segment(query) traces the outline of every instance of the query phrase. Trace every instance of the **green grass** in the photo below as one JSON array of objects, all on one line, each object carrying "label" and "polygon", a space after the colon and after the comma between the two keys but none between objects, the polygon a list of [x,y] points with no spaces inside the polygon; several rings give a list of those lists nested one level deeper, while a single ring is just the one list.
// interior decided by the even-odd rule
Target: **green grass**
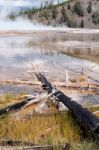
[{"label": "green grass", "polygon": [[83,142],[78,144],[74,144],[72,145],[70,150],[99,150],[99,145],[95,142],[91,141],[87,142],[89,141],[85,141]]}]

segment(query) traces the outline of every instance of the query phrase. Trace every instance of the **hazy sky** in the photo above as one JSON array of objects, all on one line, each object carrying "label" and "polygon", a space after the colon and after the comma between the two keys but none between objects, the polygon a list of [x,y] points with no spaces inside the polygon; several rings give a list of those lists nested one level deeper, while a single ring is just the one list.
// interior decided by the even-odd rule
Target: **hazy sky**
[{"label": "hazy sky", "polygon": [[[5,4],[10,5],[17,7],[26,7],[35,6],[39,6],[42,2],[43,1],[49,1],[47,2],[53,1],[54,3],[54,4],[58,2],[58,0],[4,0],[0,0],[0,6],[4,6]],[[60,2],[67,1],[65,0],[59,0]]]}]

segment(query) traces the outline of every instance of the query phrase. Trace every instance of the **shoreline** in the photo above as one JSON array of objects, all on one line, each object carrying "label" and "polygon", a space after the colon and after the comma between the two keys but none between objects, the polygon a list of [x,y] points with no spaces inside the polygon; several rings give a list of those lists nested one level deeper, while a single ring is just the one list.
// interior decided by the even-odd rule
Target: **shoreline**
[{"label": "shoreline", "polygon": [[99,29],[91,29],[87,28],[89,29],[85,28],[87,29],[73,28],[66,28],[62,27],[64,28],[60,27],[49,27],[51,26],[47,27],[45,25],[45,29],[37,30],[39,29],[29,30],[0,30],[0,36],[3,35],[14,35],[12,34],[16,35],[19,34],[17,35],[29,34],[40,33],[38,34],[51,33],[55,32],[60,33],[71,33],[86,34],[99,34]]}]

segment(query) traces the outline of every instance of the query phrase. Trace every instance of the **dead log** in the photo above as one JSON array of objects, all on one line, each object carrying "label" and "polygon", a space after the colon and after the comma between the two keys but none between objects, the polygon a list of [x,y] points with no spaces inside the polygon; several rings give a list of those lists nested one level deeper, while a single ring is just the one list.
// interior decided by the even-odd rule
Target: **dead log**
[{"label": "dead log", "polygon": [[35,98],[33,97],[35,96],[31,97],[30,97],[25,100],[22,101],[8,106],[4,108],[0,109],[0,116],[5,115],[11,112],[18,111],[19,110],[26,105]]},{"label": "dead log", "polygon": [[22,150],[54,150],[56,148],[57,150],[57,148],[61,150],[69,150],[70,149],[70,145],[68,143],[61,145],[38,145],[40,144],[36,145],[30,142],[19,141],[7,140],[3,140],[5,141],[0,141],[0,146],[2,146],[4,150],[5,147],[9,147],[7,148],[11,147],[11,150],[13,146],[13,148],[16,147],[16,150],[19,146],[22,147]]},{"label": "dead log", "polygon": [[27,107],[28,107],[33,104],[40,102],[41,100],[46,98],[46,99],[51,95],[46,94],[48,93],[44,93],[40,95],[35,96],[37,97],[31,96],[30,96],[24,100],[20,102],[10,105],[4,108],[0,109],[0,116],[5,115],[10,113],[19,111],[26,108]]},{"label": "dead log", "polygon": [[85,127],[86,128],[92,132],[96,132],[99,133],[99,118],[96,117],[93,113],[89,111],[85,108],[84,108],[79,104],[71,99],[71,98],[67,96],[59,90],[52,86],[50,82],[47,79],[43,73],[36,73],[36,75],[38,79],[42,84],[42,87],[45,91],[46,89],[48,93],[52,93],[53,95],[54,100],[61,102],[67,107],[69,108],[69,109],[72,113],[77,119],[79,122],[83,122],[82,123]]}]

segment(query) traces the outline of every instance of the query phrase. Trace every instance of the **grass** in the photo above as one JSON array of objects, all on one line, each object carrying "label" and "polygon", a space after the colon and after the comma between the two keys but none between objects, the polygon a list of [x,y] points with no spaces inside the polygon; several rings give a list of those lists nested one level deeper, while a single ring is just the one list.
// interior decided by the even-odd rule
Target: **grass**
[{"label": "grass", "polygon": [[[46,145],[59,145],[67,143],[69,143],[71,147],[70,150],[98,150],[99,148],[97,143],[90,140],[88,142],[87,140],[83,141],[81,134],[80,128],[79,127],[72,118],[69,113],[62,113],[61,111],[61,113],[54,115],[49,116],[39,115],[41,116],[34,115],[31,119],[27,120],[16,120],[10,117],[1,118],[0,121],[0,141],[6,139],[22,141],[27,142],[32,142],[33,144]],[[58,150],[60,148],[55,147],[55,150],[57,149]]]},{"label": "grass", "polygon": [[[62,112],[54,111],[57,112],[50,115],[37,115],[35,114],[32,118],[26,119],[20,119],[22,120],[15,119],[15,117],[11,115],[0,118],[0,141],[3,140],[7,139],[14,140],[29,142],[36,144],[43,145],[48,144],[48,145],[52,144],[55,145],[59,145],[63,144],[68,143],[71,145],[71,150],[97,150],[99,149],[98,145],[94,142],[90,140],[88,141],[83,139],[82,132],[78,124],[77,124],[75,119],[73,119],[71,115],[67,112]],[[2,106],[7,105],[10,103],[19,101],[23,98],[21,96],[25,94],[20,94],[17,96],[13,96],[9,94],[7,94],[1,98],[7,102],[3,104],[2,105]],[[48,105],[52,111],[53,113],[54,106],[48,103]],[[96,108],[88,108],[92,111],[99,110],[99,109],[95,107]],[[0,105],[1,107],[1,103]]]},{"label": "grass", "polygon": [[73,144],[71,148],[71,150],[98,150],[99,149],[99,145],[97,143],[90,141],[91,142],[85,141],[79,144]]},{"label": "grass", "polygon": [[80,131],[79,127],[75,123],[71,117],[68,113],[60,113],[56,115],[55,114],[50,116],[33,116],[31,119],[27,120],[16,120],[10,117],[2,118],[0,120],[0,140],[5,139],[9,139],[25,141],[34,143],[35,144],[62,144],[67,142],[72,143],[79,142],[80,140]]},{"label": "grass", "polygon": [[98,112],[94,114],[99,118],[99,105],[98,105],[94,107],[93,106],[89,106],[88,109],[90,111],[94,113],[94,112]]},{"label": "grass", "polygon": [[88,109],[88,110],[92,112],[99,111],[99,105],[98,105],[94,107],[93,106],[89,106]]},{"label": "grass", "polygon": [[23,93],[21,93],[17,95],[13,95],[8,93],[9,94],[7,94],[0,96],[0,108],[2,108],[9,105],[17,102],[23,99],[23,96],[27,94]]}]

